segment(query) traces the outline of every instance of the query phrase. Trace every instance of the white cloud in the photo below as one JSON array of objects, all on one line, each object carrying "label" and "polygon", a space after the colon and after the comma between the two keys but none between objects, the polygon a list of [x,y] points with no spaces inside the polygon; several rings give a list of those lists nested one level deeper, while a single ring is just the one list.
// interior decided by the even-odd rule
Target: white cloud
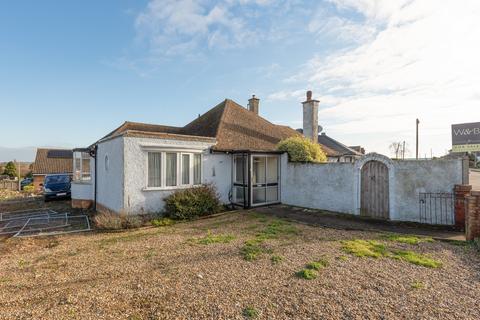
[{"label": "white cloud", "polygon": [[[297,73],[289,78],[298,88],[301,84],[315,89],[317,95],[327,94],[343,97],[338,103],[320,111],[321,122],[331,134],[352,139],[349,143],[366,145],[368,149],[388,153],[388,144],[393,140],[406,140],[413,146],[414,122],[418,116],[421,120],[421,149],[429,154],[432,147],[435,153],[440,154],[450,147],[450,123],[480,121],[480,19],[480,1],[471,0],[459,2],[454,0],[435,1],[430,0],[390,1],[360,0],[331,0],[341,10],[355,10],[366,18],[362,25],[367,27],[375,25],[380,30],[374,37],[352,48],[342,48],[327,56],[315,56]],[[285,89],[270,97],[291,97]]]}]

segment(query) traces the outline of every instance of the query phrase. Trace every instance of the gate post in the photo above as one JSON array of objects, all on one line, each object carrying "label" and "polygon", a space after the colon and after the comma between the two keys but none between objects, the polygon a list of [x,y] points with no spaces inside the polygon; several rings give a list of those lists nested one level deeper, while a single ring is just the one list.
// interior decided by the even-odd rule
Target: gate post
[{"label": "gate post", "polygon": [[470,196],[467,197],[467,206],[466,237],[466,241],[470,241],[480,237],[480,191],[472,191]]},{"label": "gate post", "polygon": [[466,199],[470,194],[472,187],[471,185],[455,185],[454,189],[455,199],[454,211],[455,213],[455,226],[463,231],[465,229],[466,217],[466,209],[467,211],[466,203]]}]

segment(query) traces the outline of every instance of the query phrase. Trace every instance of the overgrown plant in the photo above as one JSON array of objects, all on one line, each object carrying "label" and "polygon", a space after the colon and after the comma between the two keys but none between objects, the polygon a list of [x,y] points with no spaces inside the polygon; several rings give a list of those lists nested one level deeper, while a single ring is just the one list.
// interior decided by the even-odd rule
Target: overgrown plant
[{"label": "overgrown plant", "polygon": [[288,153],[289,160],[293,162],[311,162],[318,163],[327,161],[327,156],[318,143],[316,143],[304,137],[297,136],[285,139],[279,142],[277,149]]},{"label": "overgrown plant", "polygon": [[182,220],[191,219],[216,213],[221,210],[220,200],[215,188],[211,185],[206,185],[177,191],[165,198],[165,205],[167,216],[173,219]]},{"label": "overgrown plant", "polygon": [[95,225],[98,229],[111,230],[115,230],[137,228],[143,226],[144,222],[141,216],[136,215],[121,213],[120,214],[109,212],[103,212],[95,215],[93,218]]}]

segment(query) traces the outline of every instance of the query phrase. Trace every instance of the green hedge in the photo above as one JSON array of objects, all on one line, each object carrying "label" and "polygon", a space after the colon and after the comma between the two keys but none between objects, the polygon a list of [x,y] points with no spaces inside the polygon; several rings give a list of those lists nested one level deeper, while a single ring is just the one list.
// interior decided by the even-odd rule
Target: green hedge
[{"label": "green hedge", "polygon": [[206,185],[177,191],[165,198],[166,215],[171,218],[179,220],[186,219],[191,219],[197,217],[213,214],[219,212],[221,208],[220,200],[214,187],[210,185]]},{"label": "green hedge", "polygon": [[288,152],[289,160],[293,162],[313,162],[318,163],[327,161],[327,156],[318,143],[315,143],[308,139],[300,136],[296,136],[298,137],[293,137],[280,141],[276,148],[280,151]]}]

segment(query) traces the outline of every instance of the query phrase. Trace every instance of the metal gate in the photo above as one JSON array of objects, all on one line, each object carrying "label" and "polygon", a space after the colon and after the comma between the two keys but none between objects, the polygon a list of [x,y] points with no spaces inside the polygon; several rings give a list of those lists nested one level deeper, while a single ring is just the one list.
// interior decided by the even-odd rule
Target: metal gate
[{"label": "metal gate", "polygon": [[422,223],[438,225],[455,225],[455,195],[452,193],[419,193],[419,210],[420,222]]},{"label": "metal gate", "polygon": [[388,167],[384,164],[378,161],[368,161],[363,166],[361,170],[361,215],[381,219],[389,219],[389,176]]}]

